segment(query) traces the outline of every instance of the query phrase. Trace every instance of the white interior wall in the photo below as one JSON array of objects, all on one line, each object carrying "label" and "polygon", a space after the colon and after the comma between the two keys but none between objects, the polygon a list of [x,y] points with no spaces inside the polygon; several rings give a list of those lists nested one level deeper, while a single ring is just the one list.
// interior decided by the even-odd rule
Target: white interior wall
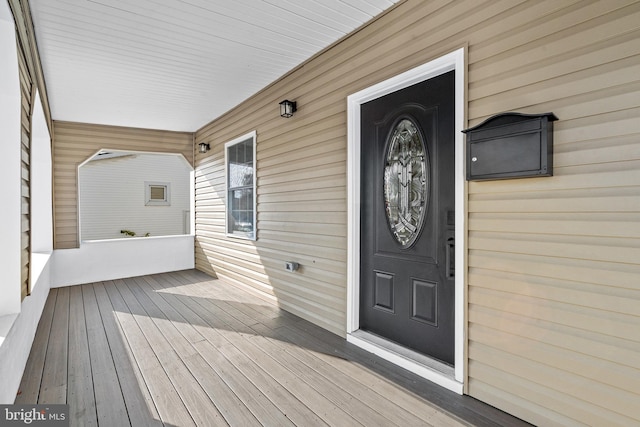
[{"label": "white interior wall", "polygon": [[32,215],[31,219],[32,225],[31,245],[34,253],[50,254],[53,250],[52,191],[52,163],[51,140],[39,93],[37,91],[32,119],[31,164],[31,175]]},{"label": "white interior wall", "polygon": [[0,167],[0,202],[2,207],[0,211],[0,271],[2,276],[0,282],[0,337],[1,340],[6,332],[2,330],[2,316],[19,313],[21,300],[20,293],[20,256],[21,174],[20,167],[21,149],[20,145],[21,101],[14,21],[7,2],[0,2]]}]

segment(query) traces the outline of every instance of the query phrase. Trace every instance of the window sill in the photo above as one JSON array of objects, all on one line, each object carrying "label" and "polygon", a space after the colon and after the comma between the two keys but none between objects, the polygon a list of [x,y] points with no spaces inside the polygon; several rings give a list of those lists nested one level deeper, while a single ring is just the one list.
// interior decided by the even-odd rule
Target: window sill
[{"label": "window sill", "polygon": [[1,348],[4,341],[16,320],[19,314],[15,313],[16,314],[11,314],[0,316],[0,346]]}]

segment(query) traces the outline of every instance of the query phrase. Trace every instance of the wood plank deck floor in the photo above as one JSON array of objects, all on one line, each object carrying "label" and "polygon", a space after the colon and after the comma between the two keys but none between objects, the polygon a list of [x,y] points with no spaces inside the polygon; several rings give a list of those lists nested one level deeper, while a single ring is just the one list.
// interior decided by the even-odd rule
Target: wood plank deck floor
[{"label": "wood plank deck floor", "polygon": [[528,425],[521,421],[467,396],[458,396],[349,344],[343,339],[280,309],[244,290],[195,270],[177,272],[95,283],[51,290],[41,318],[16,403],[70,404],[71,425],[84,426],[255,426],[462,426]]}]

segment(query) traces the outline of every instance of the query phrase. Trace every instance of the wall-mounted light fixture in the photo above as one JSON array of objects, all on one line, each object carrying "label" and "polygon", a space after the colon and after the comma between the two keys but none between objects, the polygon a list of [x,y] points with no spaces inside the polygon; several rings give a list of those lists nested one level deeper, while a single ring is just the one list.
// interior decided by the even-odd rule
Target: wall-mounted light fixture
[{"label": "wall-mounted light fixture", "polygon": [[199,153],[203,153],[201,154],[207,153],[210,149],[210,144],[204,142],[199,144]]},{"label": "wall-mounted light fixture", "polygon": [[283,101],[279,103],[280,107],[280,113],[281,117],[287,118],[292,117],[295,111],[297,111],[296,105],[296,101],[283,100]]}]

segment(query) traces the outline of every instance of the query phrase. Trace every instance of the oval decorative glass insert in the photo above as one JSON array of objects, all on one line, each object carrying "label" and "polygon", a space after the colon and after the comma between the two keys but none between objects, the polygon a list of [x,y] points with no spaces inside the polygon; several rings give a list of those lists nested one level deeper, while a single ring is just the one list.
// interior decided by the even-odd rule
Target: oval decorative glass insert
[{"label": "oval decorative glass insert", "polygon": [[429,164],[424,141],[421,134],[412,120],[406,118],[399,121],[390,134],[384,174],[384,196],[386,215],[390,228],[397,242],[405,248],[412,246],[420,233],[426,210],[428,199],[428,188]]}]

